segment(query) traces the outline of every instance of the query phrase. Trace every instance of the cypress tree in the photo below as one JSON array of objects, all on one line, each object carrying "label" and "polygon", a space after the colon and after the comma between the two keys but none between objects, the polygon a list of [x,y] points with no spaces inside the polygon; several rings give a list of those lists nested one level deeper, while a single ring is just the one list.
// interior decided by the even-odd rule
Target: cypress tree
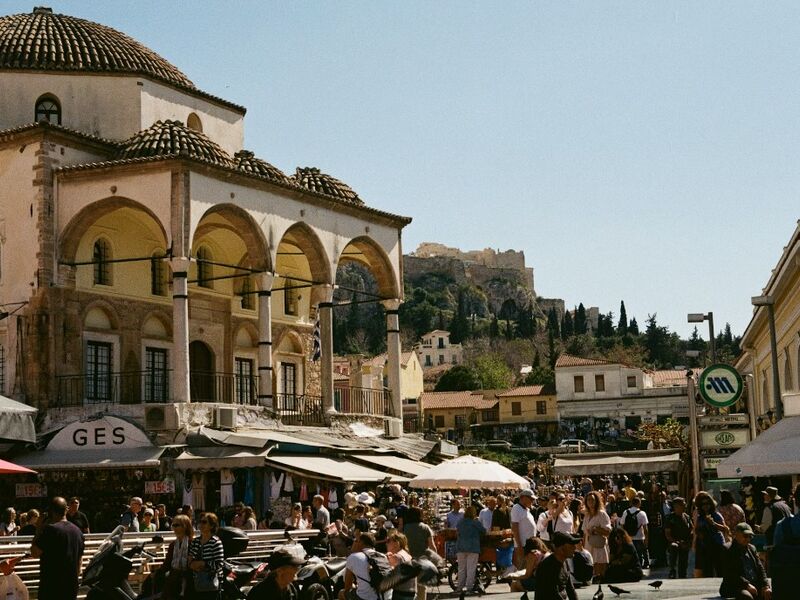
[{"label": "cypress tree", "polygon": [[575,331],[574,326],[572,315],[570,311],[565,311],[564,316],[562,322],[562,339],[566,340],[574,335]]},{"label": "cypress tree", "polygon": [[587,321],[585,308],[583,304],[579,302],[579,305],[576,311],[574,326],[575,333],[578,335],[583,334],[587,332]]},{"label": "cypress tree", "polygon": [[631,335],[636,336],[640,335],[638,324],[635,317],[633,318],[632,318],[629,324],[628,331]]},{"label": "cypress tree", "polygon": [[617,328],[617,334],[620,336],[624,336],[628,331],[628,326],[627,315],[625,307],[624,301],[621,301],[620,310],[620,315]]}]

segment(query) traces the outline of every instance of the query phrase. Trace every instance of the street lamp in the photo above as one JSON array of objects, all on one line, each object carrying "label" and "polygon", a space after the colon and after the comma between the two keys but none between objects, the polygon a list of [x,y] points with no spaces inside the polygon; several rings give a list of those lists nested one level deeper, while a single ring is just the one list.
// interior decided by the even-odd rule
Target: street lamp
[{"label": "street lamp", "polygon": [[701,313],[690,313],[686,316],[689,323],[701,323],[707,320],[709,324],[710,347],[711,353],[711,360],[712,364],[716,364],[716,346],[713,321],[713,312],[708,312],[707,314]]},{"label": "street lamp", "polygon": [[774,305],[775,304],[774,297],[769,295],[751,297],[751,304],[756,307],[767,307],[770,338],[773,390],[773,394],[775,401],[775,412],[776,420],[780,420],[783,416],[783,408],[780,387],[778,368],[778,361],[775,320]]}]

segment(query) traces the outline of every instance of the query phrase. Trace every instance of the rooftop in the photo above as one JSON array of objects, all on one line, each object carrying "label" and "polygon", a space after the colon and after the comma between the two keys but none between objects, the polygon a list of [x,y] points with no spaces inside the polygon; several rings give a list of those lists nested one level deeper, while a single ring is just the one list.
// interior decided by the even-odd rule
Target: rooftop
[{"label": "rooftop", "polygon": [[498,403],[497,399],[491,400],[484,399],[483,392],[461,391],[456,392],[424,392],[420,397],[419,403],[421,406],[422,410],[456,408],[472,408],[478,410],[490,409],[495,407]]},{"label": "rooftop", "polygon": [[619,364],[602,359],[596,359],[579,357],[564,353],[558,357],[555,368],[564,367],[589,366]]}]

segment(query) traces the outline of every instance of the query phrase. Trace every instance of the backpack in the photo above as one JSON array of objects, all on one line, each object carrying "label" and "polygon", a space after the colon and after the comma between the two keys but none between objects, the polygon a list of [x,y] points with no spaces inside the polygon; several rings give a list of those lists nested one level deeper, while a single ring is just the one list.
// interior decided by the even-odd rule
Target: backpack
[{"label": "backpack", "polygon": [[642,511],[637,509],[636,512],[626,511],[625,517],[623,525],[624,530],[632,537],[636,535],[640,528],[639,522],[637,516]]},{"label": "backpack", "polygon": [[386,555],[373,549],[362,550],[368,562],[369,584],[380,596],[382,592],[382,584],[385,578],[392,572],[392,568],[389,563]]}]

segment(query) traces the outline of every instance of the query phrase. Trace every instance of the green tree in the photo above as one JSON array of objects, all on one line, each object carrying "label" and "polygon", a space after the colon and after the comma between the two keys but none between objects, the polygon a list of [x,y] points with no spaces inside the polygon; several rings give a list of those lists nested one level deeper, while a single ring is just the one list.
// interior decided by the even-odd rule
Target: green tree
[{"label": "green tree", "polygon": [[638,323],[635,317],[633,318],[632,318],[629,324],[628,331],[632,336],[636,337],[640,335],[639,326],[638,328]]},{"label": "green tree", "polygon": [[470,329],[467,311],[465,292],[463,288],[459,291],[457,307],[449,326],[450,338],[453,343],[460,343],[468,338]]},{"label": "green tree", "polygon": [[472,368],[481,382],[483,389],[498,389],[507,388],[512,385],[514,378],[513,373],[501,356],[494,354],[484,354],[475,358]]},{"label": "green tree", "polygon": [[579,305],[575,312],[574,327],[574,331],[576,335],[579,335],[587,332],[587,320],[585,306],[580,302]]},{"label": "green tree", "polygon": [[628,323],[626,310],[625,306],[624,301],[621,301],[620,308],[620,315],[617,327],[617,335],[624,336],[628,331]]},{"label": "green tree", "polygon": [[434,391],[468,391],[481,389],[481,381],[476,372],[472,367],[464,365],[457,365],[444,372],[437,382]]},{"label": "green tree", "polygon": [[547,328],[549,333],[552,333],[553,337],[560,337],[560,330],[558,316],[554,306],[549,310],[548,315]]},{"label": "green tree", "polygon": [[561,332],[563,340],[567,340],[570,337],[575,334],[573,320],[571,312],[565,310],[564,315],[562,321]]},{"label": "green tree", "polygon": [[552,331],[548,331],[548,362],[551,370],[555,370],[555,365],[558,358],[558,354],[555,343],[555,337]]},{"label": "green tree", "polygon": [[523,381],[524,385],[536,385],[555,386],[555,376],[553,370],[545,366],[538,365],[533,367],[531,372],[527,374]]}]

